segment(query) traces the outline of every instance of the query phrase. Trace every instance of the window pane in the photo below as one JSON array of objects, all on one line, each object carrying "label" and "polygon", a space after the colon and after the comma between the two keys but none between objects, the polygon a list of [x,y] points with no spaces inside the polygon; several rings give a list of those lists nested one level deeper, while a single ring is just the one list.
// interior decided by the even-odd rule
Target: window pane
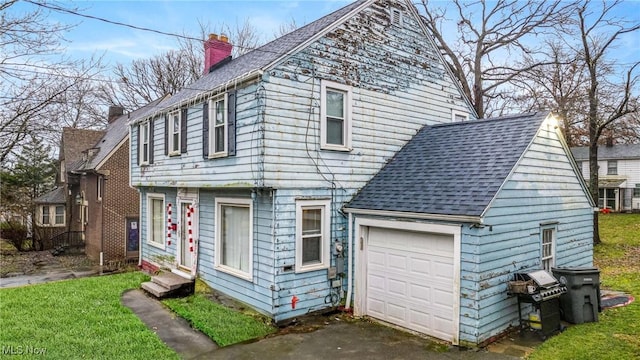
[{"label": "window pane", "polygon": [[344,131],[343,125],[344,121],[340,119],[331,118],[327,118],[327,143],[330,144],[344,145],[343,137]]},{"label": "window pane", "polygon": [[247,273],[249,269],[250,239],[250,218],[249,207],[221,205],[221,219],[222,217],[221,232],[222,239],[220,239],[222,251],[221,258],[221,264]]},{"label": "window pane", "polygon": [[178,151],[179,149],[179,138],[180,134],[179,133],[175,133],[173,134],[172,151]]},{"label": "window pane", "polygon": [[178,116],[176,115],[174,115],[173,118],[173,132],[175,133],[179,133],[180,131],[180,121]]},{"label": "window pane", "polygon": [[344,93],[340,92],[333,91],[327,90],[326,93],[326,113],[328,117],[344,118]]},{"label": "window pane", "polygon": [[152,205],[151,214],[152,218],[151,227],[151,241],[161,244],[163,243],[164,229],[164,205],[162,199],[152,199]]},{"label": "window pane", "polygon": [[321,223],[322,209],[304,209],[303,212],[302,235],[317,234],[321,234]]},{"label": "window pane", "polygon": [[215,147],[214,151],[215,153],[224,152],[224,126],[220,126],[215,128]]},{"label": "window pane", "polygon": [[142,157],[142,161],[144,162],[148,162],[149,157],[149,153],[148,148],[149,150],[148,144],[144,143],[146,144],[143,144],[143,148],[142,150],[143,152]]},{"label": "window pane", "polygon": [[144,143],[148,142],[148,124],[146,124],[142,126],[142,140]]},{"label": "window pane", "polygon": [[321,246],[322,236],[316,236],[312,237],[303,238],[302,264],[305,265],[312,263],[321,263]]},{"label": "window pane", "polygon": [[224,124],[224,101],[217,101],[215,104],[215,124],[218,125],[220,124]]},{"label": "window pane", "polygon": [[55,223],[58,224],[64,224],[64,216],[65,210],[64,206],[56,206],[56,214]]},{"label": "window pane", "polygon": [[49,216],[49,207],[47,206],[43,206],[42,209],[42,223],[44,224],[48,224],[50,223]]}]

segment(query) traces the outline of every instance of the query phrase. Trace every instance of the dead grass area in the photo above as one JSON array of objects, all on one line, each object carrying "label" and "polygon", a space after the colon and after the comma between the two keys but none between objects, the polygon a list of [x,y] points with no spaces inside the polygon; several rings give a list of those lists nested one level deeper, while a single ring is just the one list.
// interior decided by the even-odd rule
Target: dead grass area
[{"label": "dead grass area", "polygon": [[11,249],[3,245],[0,257],[0,277],[8,277],[12,276],[37,274],[55,268],[59,269],[80,270],[90,270],[94,264],[83,254],[53,256],[49,250],[20,252]]}]

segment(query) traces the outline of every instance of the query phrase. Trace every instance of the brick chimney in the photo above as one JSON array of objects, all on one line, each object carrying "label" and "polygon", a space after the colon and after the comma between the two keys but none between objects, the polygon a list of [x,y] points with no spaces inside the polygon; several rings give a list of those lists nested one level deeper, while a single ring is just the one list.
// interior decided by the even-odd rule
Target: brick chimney
[{"label": "brick chimney", "polygon": [[233,46],[228,42],[228,37],[225,35],[210,34],[209,39],[205,42],[204,46],[205,52],[205,64],[204,75],[208,74],[213,66],[228,58],[230,59]]},{"label": "brick chimney", "polygon": [[124,114],[124,108],[120,106],[109,106],[108,115],[108,122],[109,124],[113,122],[116,119]]}]

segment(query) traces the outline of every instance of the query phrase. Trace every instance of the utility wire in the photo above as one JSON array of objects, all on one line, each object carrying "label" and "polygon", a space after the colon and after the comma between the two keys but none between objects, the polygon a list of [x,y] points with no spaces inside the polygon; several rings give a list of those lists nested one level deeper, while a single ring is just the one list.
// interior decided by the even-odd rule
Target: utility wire
[{"label": "utility wire", "polygon": [[[49,4],[39,3],[32,0],[24,0],[24,1],[53,11],[62,12],[82,17],[100,21],[111,24],[130,28],[142,31],[145,31],[174,37],[182,39],[195,41],[204,42],[205,40],[188,36],[158,30],[134,25],[129,24],[82,13],[72,10]],[[245,50],[252,51],[258,51],[268,53],[280,54],[278,52],[260,48],[254,48],[237,45],[232,46]]]}]

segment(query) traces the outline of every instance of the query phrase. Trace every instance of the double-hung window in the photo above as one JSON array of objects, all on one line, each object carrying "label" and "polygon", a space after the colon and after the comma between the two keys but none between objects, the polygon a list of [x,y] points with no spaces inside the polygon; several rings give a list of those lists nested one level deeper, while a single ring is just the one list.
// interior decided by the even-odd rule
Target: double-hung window
[{"label": "double-hung window", "polygon": [[140,154],[140,164],[150,164],[150,125],[149,121],[144,123],[139,126],[140,136],[140,142],[139,146]]},{"label": "double-hung window", "polygon": [[556,230],[555,226],[553,227],[541,227],[541,261],[543,269],[550,272],[551,268],[555,266],[555,254]]},{"label": "double-hung window", "polygon": [[610,160],[608,161],[607,162],[607,175],[616,175],[618,174],[617,169],[617,160]]},{"label": "double-hung window", "polygon": [[211,99],[209,103],[209,157],[214,157],[227,156],[228,152],[228,145],[227,141],[228,137],[227,114],[227,93],[225,95],[217,98]]},{"label": "double-hung window", "polygon": [[216,209],[215,224],[216,228],[215,251],[216,269],[250,281],[252,280],[253,244],[253,208],[251,199],[239,198],[216,198]]},{"label": "double-hung window", "polygon": [[330,242],[330,200],[300,200],[296,202],[296,264],[295,268],[296,272],[301,272],[329,268]]},{"label": "double-hung window", "polygon": [[64,205],[40,205],[39,209],[37,221],[40,226],[48,226],[57,227],[65,225],[65,217],[66,211]]},{"label": "double-hung window", "polygon": [[169,155],[180,155],[181,146],[180,142],[181,136],[181,111],[176,111],[169,114],[169,124],[168,122],[169,130],[168,128],[169,134],[168,138],[169,144]]},{"label": "double-hung window", "polygon": [[149,194],[147,197],[147,216],[148,221],[147,232],[147,243],[157,247],[164,248],[165,240],[165,200],[163,194]]},{"label": "double-hung window", "polygon": [[470,118],[469,117],[468,113],[460,112],[462,111],[452,110],[452,122],[463,122],[468,120]]},{"label": "double-hung window", "polygon": [[330,150],[351,151],[351,87],[340,84],[327,81],[323,81],[321,85],[321,148]]}]

